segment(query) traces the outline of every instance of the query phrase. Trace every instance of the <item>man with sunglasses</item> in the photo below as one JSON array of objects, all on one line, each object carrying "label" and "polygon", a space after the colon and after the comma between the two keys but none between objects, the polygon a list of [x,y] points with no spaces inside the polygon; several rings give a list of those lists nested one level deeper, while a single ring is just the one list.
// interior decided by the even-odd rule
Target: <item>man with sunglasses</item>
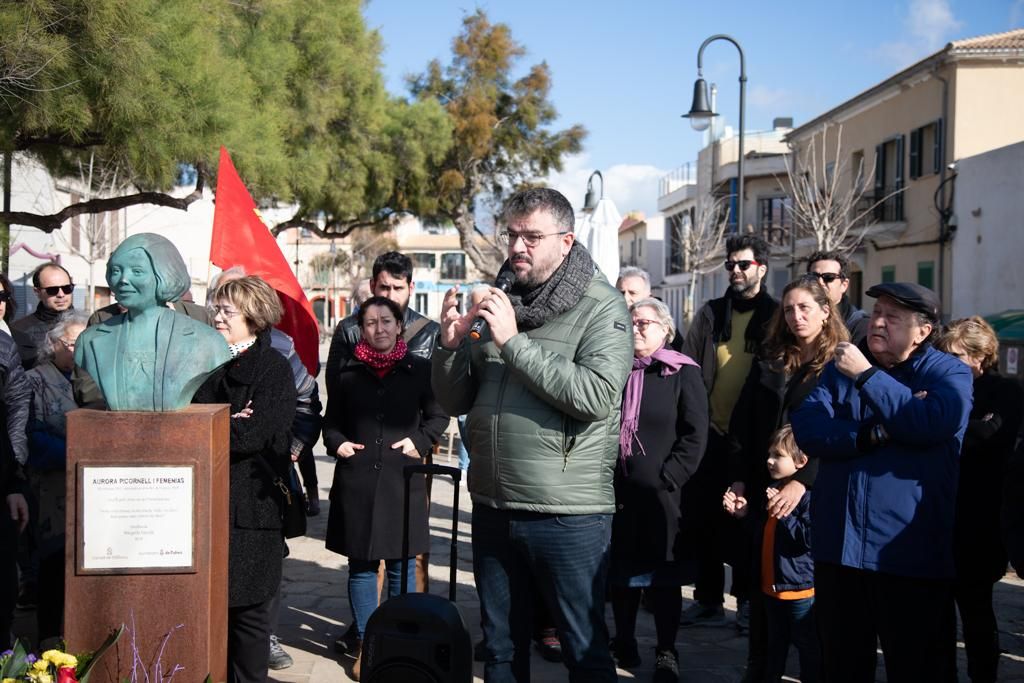
[{"label": "man with sunglasses", "polygon": [[49,262],[36,268],[32,275],[33,289],[39,301],[35,311],[10,324],[11,329],[24,333],[26,337],[18,347],[24,369],[29,369],[35,365],[37,349],[44,341],[46,333],[55,326],[62,312],[73,308],[72,294],[75,286],[68,271],[58,264]]},{"label": "man with sunglasses", "polygon": [[707,302],[696,314],[689,328],[682,351],[700,364],[709,397],[711,423],[706,454],[688,485],[689,496],[684,495],[684,505],[689,508],[689,517],[684,510],[683,518],[708,520],[695,531],[699,559],[694,594],[696,602],[683,612],[681,626],[712,626],[726,623],[723,607],[724,562],[733,566],[732,593],[737,599],[737,628],[742,631],[748,627],[751,560],[748,547],[734,520],[721,513],[721,497],[731,483],[727,466],[729,458],[739,449],[737,435],[745,431],[745,425],[733,424],[733,410],[754,358],[763,341],[766,327],[778,304],[761,286],[768,270],[769,245],[754,235],[734,235],[727,240],[725,268],[729,277],[729,287],[724,296]]},{"label": "man with sunglasses", "polygon": [[833,305],[836,306],[849,332],[853,344],[858,344],[866,337],[869,321],[869,315],[851,303],[847,294],[849,286],[848,267],[848,260],[837,251],[819,251],[812,254],[808,260],[807,273],[815,275],[826,290]]}]

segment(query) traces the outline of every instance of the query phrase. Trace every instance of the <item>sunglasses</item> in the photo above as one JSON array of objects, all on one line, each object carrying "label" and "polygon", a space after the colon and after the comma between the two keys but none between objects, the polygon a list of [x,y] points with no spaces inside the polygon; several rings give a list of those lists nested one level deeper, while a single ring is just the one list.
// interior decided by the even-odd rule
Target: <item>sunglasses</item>
[{"label": "sunglasses", "polygon": [[817,279],[821,280],[825,285],[830,284],[839,279],[843,279],[843,275],[836,273],[812,273],[807,274]]},{"label": "sunglasses", "polygon": [[0,290],[0,302],[6,302],[12,300],[11,294],[4,290]]},{"label": "sunglasses", "polygon": [[749,269],[751,265],[761,265],[757,260],[748,260],[732,261],[728,260],[724,262],[724,267],[727,272],[732,272],[737,265],[741,271],[745,271]]},{"label": "sunglasses", "polygon": [[40,288],[49,296],[57,296],[58,292],[62,292],[66,295],[70,295],[73,291],[75,286],[73,283],[61,286],[52,286]]}]

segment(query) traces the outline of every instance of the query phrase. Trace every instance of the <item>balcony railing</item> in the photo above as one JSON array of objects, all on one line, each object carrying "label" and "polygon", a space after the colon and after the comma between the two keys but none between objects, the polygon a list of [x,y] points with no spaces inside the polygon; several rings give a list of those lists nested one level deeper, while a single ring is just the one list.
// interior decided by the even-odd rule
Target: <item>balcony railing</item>
[{"label": "balcony railing", "polygon": [[904,200],[902,187],[891,186],[875,187],[874,192],[865,194],[858,204],[858,214],[873,206],[870,213],[871,218],[877,222],[901,222],[905,220],[904,209]]},{"label": "balcony railing", "polygon": [[692,164],[688,163],[675,169],[659,179],[659,191],[658,196],[663,197],[684,186],[696,184],[697,180],[696,167]]},{"label": "balcony railing", "polygon": [[784,246],[789,244],[791,237],[791,225],[787,224],[765,223],[761,223],[760,228],[761,236],[769,245]]}]

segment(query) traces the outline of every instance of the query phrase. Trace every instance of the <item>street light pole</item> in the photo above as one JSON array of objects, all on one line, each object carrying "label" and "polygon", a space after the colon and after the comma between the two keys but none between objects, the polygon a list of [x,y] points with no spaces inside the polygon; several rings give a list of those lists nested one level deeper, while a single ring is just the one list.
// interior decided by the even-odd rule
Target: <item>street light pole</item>
[{"label": "street light pole", "polygon": [[[599,202],[603,197],[604,183],[603,176],[599,170],[595,170],[588,178],[587,187],[583,209],[586,212],[593,212],[597,207]],[[601,181],[601,191],[599,196],[595,198],[593,186],[593,181],[595,176]]]},{"label": "street light pole", "polygon": [[691,125],[696,131],[703,131],[709,126],[711,118],[717,114],[710,109],[708,102],[707,85],[702,76],[703,50],[713,41],[724,40],[733,44],[739,52],[740,62],[739,132],[737,172],[738,176],[737,209],[737,230],[742,231],[746,228],[743,222],[744,212],[744,139],[745,117],[745,91],[747,79],[745,71],[745,56],[740,44],[731,36],[724,34],[716,34],[706,39],[699,48],[697,60],[698,77],[694,85],[694,97],[690,112],[682,117],[690,119]]}]

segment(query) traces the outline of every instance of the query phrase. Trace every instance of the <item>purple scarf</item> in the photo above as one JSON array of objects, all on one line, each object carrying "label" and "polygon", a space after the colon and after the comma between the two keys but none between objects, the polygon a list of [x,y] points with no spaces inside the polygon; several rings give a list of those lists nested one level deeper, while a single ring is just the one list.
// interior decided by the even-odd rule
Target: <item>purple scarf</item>
[{"label": "purple scarf", "polygon": [[633,443],[636,442],[641,454],[646,455],[642,444],[636,436],[639,423],[639,415],[641,403],[645,370],[655,361],[662,363],[661,376],[669,376],[676,373],[685,365],[699,366],[696,362],[684,354],[667,347],[663,347],[645,358],[634,358],[633,367],[626,384],[622,407],[622,422],[620,434],[620,459],[625,466],[625,460],[633,456]]}]

